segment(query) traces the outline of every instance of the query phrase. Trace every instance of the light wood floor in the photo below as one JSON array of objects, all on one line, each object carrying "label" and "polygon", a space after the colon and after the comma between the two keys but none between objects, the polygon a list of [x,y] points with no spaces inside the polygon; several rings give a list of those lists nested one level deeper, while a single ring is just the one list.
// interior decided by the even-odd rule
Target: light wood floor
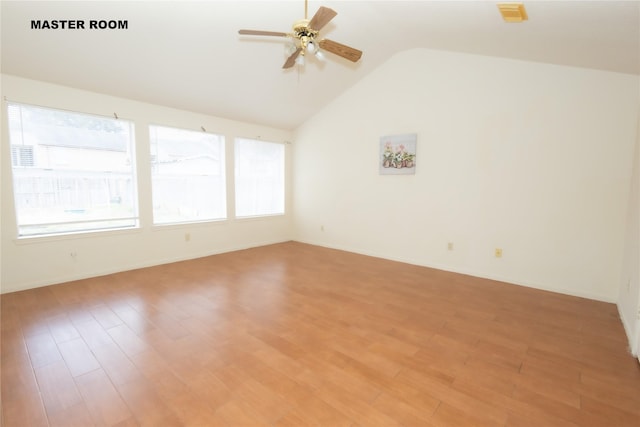
[{"label": "light wood floor", "polygon": [[287,243],[10,294],[2,295],[2,419],[4,427],[47,426],[307,426],[536,426],[640,426],[640,367],[628,352],[626,339],[614,305],[295,243]]}]

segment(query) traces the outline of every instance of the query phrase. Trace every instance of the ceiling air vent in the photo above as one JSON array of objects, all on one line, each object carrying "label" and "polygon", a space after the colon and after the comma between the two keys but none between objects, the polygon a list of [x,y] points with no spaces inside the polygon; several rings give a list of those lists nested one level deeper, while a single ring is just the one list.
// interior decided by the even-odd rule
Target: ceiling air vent
[{"label": "ceiling air vent", "polygon": [[500,3],[497,5],[505,22],[513,23],[516,22],[522,22],[529,19],[523,3]]}]

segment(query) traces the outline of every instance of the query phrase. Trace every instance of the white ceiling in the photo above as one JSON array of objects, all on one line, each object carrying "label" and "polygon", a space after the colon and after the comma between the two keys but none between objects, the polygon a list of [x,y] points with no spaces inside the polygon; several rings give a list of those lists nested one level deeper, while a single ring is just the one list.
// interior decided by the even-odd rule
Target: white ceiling
[{"label": "white ceiling", "polygon": [[[503,23],[494,1],[309,1],[309,16],[321,6],[333,8],[339,14],[321,31],[321,36],[358,48],[365,53],[357,65],[329,53],[324,64],[310,59],[303,69],[281,70],[285,59],[285,38],[239,36],[236,31],[240,28],[289,32],[294,21],[304,17],[304,1],[139,1],[35,2],[3,0],[1,6],[2,73],[15,75],[186,110],[286,129],[294,129],[342,92],[399,51],[414,48],[431,48],[597,69],[640,75],[640,1],[524,1],[530,20],[522,24]],[[30,22],[35,19],[128,20],[128,30],[32,30]]]}]

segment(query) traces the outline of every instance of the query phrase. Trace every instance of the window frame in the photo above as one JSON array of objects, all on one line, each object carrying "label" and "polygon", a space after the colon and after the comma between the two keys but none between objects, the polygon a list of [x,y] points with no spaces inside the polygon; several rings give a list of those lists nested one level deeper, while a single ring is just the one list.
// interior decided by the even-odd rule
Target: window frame
[{"label": "window frame", "polygon": [[[222,133],[216,133],[203,130],[197,130],[188,128],[156,123],[149,123],[147,127],[148,131],[148,151],[149,155],[150,199],[151,225],[154,227],[176,227],[202,223],[215,223],[229,221],[228,184],[227,151],[226,136]],[[220,151],[221,157],[219,160],[221,167],[220,175],[223,181],[221,186],[223,193],[221,199],[223,204],[222,208],[223,216],[221,217],[197,219],[188,219],[180,221],[167,221],[157,222],[156,217],[154,195],[154,164],[158,161],[157,154],[153,152],[154,139],[152,128],[164,129],[170,129],[168,130],[198,134],[204,134],[213,137],[217,137],[220,145]]]},{"label": "window frame", "polygon": [[[41,105],[24,102],[6,101],[4,110],[6,115],[9,162],[9,174],[14,221],[15,241],[29,241],[45,239],[60,239],[68,236],[91,235],[98,233],[108,233],[139,230],[141,222],[139,201],[138,174],[136,159],[136,141],[135,120],[116,118],[99,114]],[[38,164],[38,146],[63,148],[77,150],[105,150],[115,152],[119,151],[67,143],[55,144],[33,144],[25,143],[24,117],[20,117],[19,142],[12,139],[15,132],[12,128],[11,108],[45,110],[87,120],[110,121],[119,122],[121,132],[126,126],[126,140],[123,152],[127,168],[125,172],[110,170],[89,169],[85,170],[70,169],[66,170],[60,167],[47,167]],[[54,187],[57,195],[60,190],[59,181],[66,179],[85,179],[90,175],[97,179],[117,180],[122,178],[129,182],[128,195],[130,202],[125,208],[131,210],[132,215],[98,216],[94,218],[56,221],[49,217],[47,222],[25,221],[18,197],[17,186],[20,177],[15,170],[34,171],[34,179],[48,179]],[[22,153],[25,147],[29,148],[30,163],[24,164],[25,157]],[[69,212],[60,202],[52,207]],[[90,127],[77,127],[83,131],[91,131]],[[82,225],[104,224],[96,227]],[[29,228],[41,229],[29,232]],[[107,205],[111,205],[111,195]],[[36,126],[42,126],[42,122],[36,124]],[[37,191],[32,194],[43,194]]]},{"label": "window frame", "polygon": [[[234,208],[235,218],[239,220],[247,220],[274,217],[287,216],[287,154],[286,143],[261,139],[260,137],[248,137],[238,136],[234,138],[234,157],[233,161],[234,171]],[[238,214],[238,158],[237,141],[245,141],[268,144],[272,144],[276,146],[280,146],[282,150],[282,157],[281,161],[282,169],[282,211],[280,212],[264,213],[249,215]]]}]

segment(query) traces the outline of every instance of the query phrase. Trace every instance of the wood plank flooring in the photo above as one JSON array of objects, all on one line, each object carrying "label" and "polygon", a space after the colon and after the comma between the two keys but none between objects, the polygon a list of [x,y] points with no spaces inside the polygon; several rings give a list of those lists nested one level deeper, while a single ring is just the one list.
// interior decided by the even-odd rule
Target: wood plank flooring
[{"label": "wood plank flooring", "polygon": [[521,427],[640,426],[640,366],[627,350],[627,342],[614,305],[291,242],[3,295],[1,299],[1,338],[2,426],[7,427],[46,426],[451,426]]}]

